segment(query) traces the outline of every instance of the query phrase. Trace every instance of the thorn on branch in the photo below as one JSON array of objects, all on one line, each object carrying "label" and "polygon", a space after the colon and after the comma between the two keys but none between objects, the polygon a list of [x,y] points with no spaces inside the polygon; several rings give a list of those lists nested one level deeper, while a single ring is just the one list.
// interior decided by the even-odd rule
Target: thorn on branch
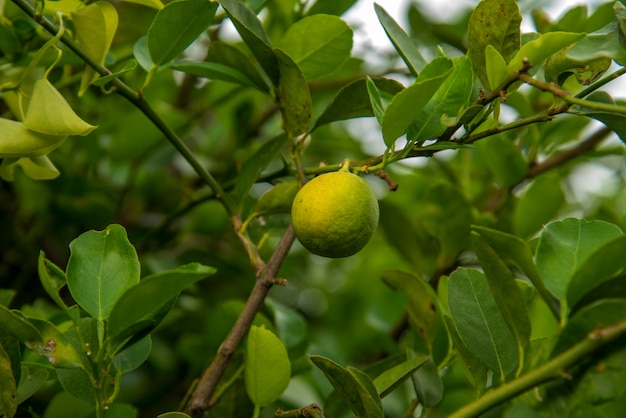
[{"label": "thorn on branch", "polygon": [[376,170],[375,175],[382,179],[388,184],[390,192],[391,191],[395,191],[398,189],[399,185],[393,182],[388,175],[385,170]]},{"label": "thorn on branch", "polygon": [[288,280],[283,278],[275,278],[267,280],[269,281],[267,282],[274,285],[284,286],[287,286],[288,284]]}]

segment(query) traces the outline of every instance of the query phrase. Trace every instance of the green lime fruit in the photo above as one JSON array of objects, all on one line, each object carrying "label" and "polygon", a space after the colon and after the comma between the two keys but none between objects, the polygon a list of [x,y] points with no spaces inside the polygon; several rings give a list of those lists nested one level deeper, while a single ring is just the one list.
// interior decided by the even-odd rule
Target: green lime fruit
[{"label": "green lime fruit", "polygon": [[296,236],[302,245],[311,252],[321,256],[333,258],[348,257],[360,251],[371,238],[377,226],[379,218],[379,208],[377,198],[367,182],[357,175],[341,171],[323,174],[310,180],[298,191],[293,202],[291,213],[293,226]]}]

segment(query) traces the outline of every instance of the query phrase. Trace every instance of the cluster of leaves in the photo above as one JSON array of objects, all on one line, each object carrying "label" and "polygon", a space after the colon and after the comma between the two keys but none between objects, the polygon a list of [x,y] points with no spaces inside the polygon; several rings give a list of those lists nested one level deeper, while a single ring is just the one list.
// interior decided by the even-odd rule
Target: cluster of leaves
[{"label": "cluster of leaves", "polygon": [[[159,0],[134,0],[114,5],[102,0],[87,4],[72,0],[38,3],[15,0],[4,5],[0,28],[1,162],[2,193],[18,197],[19,208],[7,207],[7,243],[25,279],[5,284],[0,305],[0,406],[7,417],[19,414],[18,408],[37,408],[37,397],[53,400],[42,410],[45,417],[67,416],[70,409],[78,416],[135,417],[141,403],[147,416],[176,408],[190,386],[190,401],[181,407],[190,415],[237,416],[391,416],[470,417],[489,411],[497,417],[567,416],[592,410],[618,417],[624,407],[626,304],[624,292],[626,206],[619,191],[625,183],[622,143],[596,148],[611,132],[626,139],[625,106],[602,88],[625,72],[626,7],[618,0],[601,5],[589,16],[586,6],[575,7],[554,22],[539,12],[534,13],[535,33],[521,33],[522,13],[514,0],[483,0],[454,24],[435,23],[412,5],[407,9],[408,31],[377,4],[373,9],[394,51],[379,75],[371,75],[374,64],[353,56],[353,30],[340,16],[357,1],[176,0],[163,5]],[[381,190],[381,227],[370,246],[352,259],[324,262],[296,246],[289,256],[277,239],[287,226],[290,203],[305,176],[336,170],[348,154],[353,172],[375,172],[402,185],[395,194]],[[613,169],[615,190],[583,200],[571,193],[577,171],[587,162],[600,161]],[[7,306],[29,286],[28,255],[44,246],[35,266],[47,298],[13,311]],[[379,127],[374,152],[366,150],[345,121],[368,117]],[[290,285],[273,289],[271,299],[259,290],[280,282],[277,265]],[[33,182],[60,175],[48,156],[52,150],[65,175],[47,183]],[[401,163],[411,157],[433,157],[417,168]],[[240,37],[221,37],[221,29],[228,20]],[[208,380],[222,382],[195,405]],[[215,359],[195,389],[192,383],[216,351]],[[84,230],[95,228],[72,241],[67,256],[60,247]],[[73,108],[97,121],[98,129],[84,121]],[[243,303],[254,276],[257,282],[247,303]],[[73,135],[87,135],[85,142],[63,140]],[[248,336],[241,348],[229,346],[231,336],[237,342]],[[214,274],[212,285],[204,287],[201,278]],[[49,382],[57,382],[53,394],[45,393]],[[18,269],[3,270],[0,278],[9,277]]]}]

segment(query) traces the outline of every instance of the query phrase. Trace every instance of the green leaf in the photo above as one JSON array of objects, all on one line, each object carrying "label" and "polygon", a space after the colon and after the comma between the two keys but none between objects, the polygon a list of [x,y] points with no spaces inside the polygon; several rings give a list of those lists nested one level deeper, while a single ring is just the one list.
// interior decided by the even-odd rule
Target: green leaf
[{"label": "green leaf", "polygon": [[81,368],[74,368],[72,369],[57,369],[56,372],[58,380],[64,390],[68,392],[76,398],[91,405],[96,405],[97,399],[96,390],[92,384],[92,380],[86,371]]},{"label": "green leaf", "polygon": [[524,351],[528,345],[530,338],[531,330],[531,326],[524,296],[512,273],[489,244],[476,233],[472,233],[472,240],[474,249],[487,279],[492,294],[498,308],[507,325],[511,331],[517,343],[520,361],[519,362],[520,368],[523,364]]},{"label": "green leaf", "polygon": [[34,156],[36,157],[14,159],[4,158],[0,164],[0,177],[8,181],[14,181],[14,176],[15,168],[20,167],[24,174],[28,177],[34,180],[49,180],[57,178],[60,173],[58,170],[46,155]]},{"label": "green leaf", "polygon": [[394,290],[401,291],[406,294],[408,305],[407,310],[410,324],[420,336],[428,349],[432,349],[432,344],[435,338],[437,327],[437,318],[434,299],[427,282],[414,274],[395,269],[382,271],[382,280]]},{"label": "green leaf", "polygon": [[[74,26],[75,37],[80,48],[93,60],[98,64],[102,66],[108,53],[118,26],[118,15],[114,6],[110,3],[106,1],[97,1],[86,6],[72,11],[71,15]],[[91,66],[87,65],[83,71],[78,95],[81,97],[93,81],[100,76]]]},{"label": "green leaf", "polygon": [[2,330],[3,334],[8,335],[23,343],[38,344],[43,343],[43,338],[38,330],[30,323],[26,319],[5,307],[0,304],[0,330]]},{"label": "green leaf", "polygon": [[38,272],[41,283],[46,292],[57,305],[66,312],[66,313],[74,322],[78,322],[79,319],[76,311],[70,311],[59,293],[61,289],[65,287],[67,283],[67,278],[64,271],[62,270],[49,260],[45,258],[43,251],[40,251],[38,262]]},{"label": "green leaf", "polygon": [[447,71],[442,73],[437,76],[420,81],[420,78],[413,84],[397,94],[392,98],[387,107],[384,114],[382,126],[383,138],[387,146],[391,147],[399,137],[405,133],[407,129],[429,102],[431,98],[452,72],[452,67]]},{"label": "green leaf", "polygon": [[316,14],[324,14],[335,15],[340,16],[356,3],[357,0],[317,0],[309,9],[306,14],[310,16]]},{"label": "green leaf", "polygon": [[485,87],[490,86],[487,74],[485,50],[489,44],[498,51],[505,61],[509,62],[519,49],[520,45],[520,26],[522,18],[515,0],[482,0],[476,7],[470,17],[468,29],[468,54],[477,75]]},{"label": "green leaf", "polygon": [[371,106],[373,113],[377,120],[380,126],[382,126],[386,105],[387,107],[388,101],[383,101],[383,96],[371,78],[367,76],[366,81],[366,86]]},{"label": "green leaf", "polygon": [[595,91],[586,97],[590,102],[588,107],[574,106],[571,108],[571,112],[581,116],[591,117],[601,122],[614,131],[623,142],[626,143],[626,116],[622,113],[613,113],[605,111],[600,111],[592,108],[592,102],[598,102],[603,104],[616,105],[616,104],[612,97],[605,91]]},{"label": "green leaf", "polygon": [[470,60],[466,57],[461,57],[453,60],[453,68],[450,74],[419,113],[415,113],[414,119],[408,128],[407,133],[407,137],[410,141],[433,139],[439,136],[446,130],[447,126],[441,121],[447,117],[455,117],[467,105],[473,89],[474,81],[474,76]]},{"label": "green leaf", "polygon": [[136,69],[138,62],[134,59],[129,59],[124,62],[119,66],[110,74],[106,76],[103,76],[94,81],[92,84],[96,86],[103,86],[115,79],[120,77],[121,75]]},{"label": "green leaf", "polygon": [[16,413],[18,404],[17,391],[17,383],[13,372],[13,368],[11,358],[0,343],[0,404],[1,408],[4,412],[4,416],[9,417],[13,417]]},{"label": "green leaf", "polygon": [[115,340],[123,340],[147,329],[153,329],[162,319],[162,309],[166,306],[170,306],[172,300],[176,298],[183,289],[190,285],[215,273],[214,268],[195,263],[191,263],[174,269],[154,274],[144,278],[133,286],[125,290],[115,303],[110,312],[108,323],[108,335]]},{"label": "green leaf", "polygon": [[291,373],[291,367],[287,351],[280,339],[267,329],[253,325],[250,329],[247,340],[244,363],[244,376],[246,391],[253,403],[258,407],[268,406],[280,397],[289,384]]},{"label": "green leaf", "polygon": [[300,69],[307,80],[313,80],[319,78],[336,70],[349,58],[352,47],[352,29],[342,20],[337,16],[322,14],[317,14],[303,18],[291,25],[278,43],[277,47],[286,53]]},{"label": "green leaf", "polygon": [[564,48],[582,39],[586,35],[581,33],[559,32],[551,32],[543,34],[538,38],[524,44],[508,64],[509,73],[518,70],[523,66],[523,60],[526,59],[535,67],[539,67],[542,62],[549,57]]},{"label": "green leaf", "polygon": [[[25,127],[29,130],[48,135],[54,135],[58,137],[64,137],[70,135],[79,135],[83,136],[92,132],[97,127],[87,123],[78,116],[72,109],[65,99],[59,92],[45,77],[34,83],[32,95],[23,122]],[[56,145],[62,141],[59,138]],[[34,155],[40,155],[48,152]]]},{"label": "green leaf", "polygon": [[200,77],[216,80],[221,80],[257,88],[256,84],[245,75],[236,69],[218,63],[208,62],[188,62],[182,61],[171,66],[172,69],[194,75]]},{"label": "green leaf", "polygon": [[[56,148],[66,139],[67,135],[50,135],[37,132],[27,129],[25,125],[21,122],[0,118],[0,130],[3,134],[2,142],[0,142],[0,158],[7,159],[15,159],[12,164],[16,163],[20,157],[34,157],[47,154]],[[13,176],[12,171],[8,173],[9,166],[5,165],[3,159],[3,178],[6,177],[12,180]]]},{"label": "green leaf", "polygon": [[249,158],[244,162],[240,171],[237,177],[233,193],[235,201],[241,202],[246,195],[257,180],[261,173],[278,153],[286,143],[287,136],[283,135],[278,135],[265,143]]},{"label": "green leaf", "polygon": [[273,314],[273,321],[278,335],[284,343],[286,348],[289,349],[300,343],[305,339],[307,332],[307,323],[304,317],[297,311],[288,306],[268,298],[266,302]]},{"label": "green leaf", "polygon": [[254,213],[258,216],[267,214],[290,213],[293,200],[299,189],[299,182],[295,179],[282,182],[273,187],[263,194],[257,201],[254,208]]},{"label": "green leaf", "polygon": [[606,222],[597,220],[589,221],[570,218],[564,220],[553,222],[547,225],[541,233],[535,256],[537,268],[544,280],[549,291],[562,302],[563,308],[567,313],[567,302],[566,298],[569,285],[575,273],[593,253],[609,242],[621,236],[623,232],[616,226]]},{"label": "green leaf", "polygon": [[439,370],[432,358],[430,358],[413,374],[412,378],[414,386],[421,404],[425,407],[433,407],[439,404],[443,398],[444,386]]},{"label": "green leaf", "polygon": [[473,226],[473,231],[477,233],[505,260],[512,263],[523,271],[549,307],[558,314],[555,310],[556,309],[551,295],[548,291],[534,261],[533,256],[527,242],[516,236],[501,231],[479,226]]},{"label": "green leaf", "polygon": [[334,388],[340,393],[343,398],[348,404],[357,417],[362,418],[384,418],[380,397],[373,396],[372,392],[377,393],[374,384],[365,376],[360,373],[355,372],[356,369],[347,369],[327,358],[316,355],[308,356],[315,366],[321,370]]},{"label": "green leaf", "polygon": [[280,73],[277,94],[282,115],[283,124],[283,128],[291,137],[295,137],[306,132],[311,121],[312,111],[312,100],[307,81],[298,67],[289,56],[279,49],[275,49],[274,52],[279,65]]},{"label": "green leaf", "polygon": [[571,308],[589,292],[603,283],[613,278],[626,267],[626,239],[625,235],[618,238],[604,245],[591,254],[580,266],[572,277],[567,292],[567,303]]},{"label": "green leaf", "polygon": [[588,334],[594,330],[612,325],[626,318],[626,299],[622,298],[600,300],[583,308],[572,317],[564,328],[559,334],[559,338],[553,349],[552,354],[553,357],[565,351],[575,344],[588,337]]},{"label": "green leaf", "polygon": [[389,14],[379,4],[375,3],[374,7],[378,20],[383,27],[387,36],[392,43],[394,47],[407,66],[410,72],[416,77],[422,69],[426,66],[427,62],[417,48],[414,42]]},{"label": "green leaf", "polygon": [[516,370],[519,365],[518,349],[516,340],[498,307],[490,288],[489,282],[483,273],[477,270],[464,268],[459,268],[452,273],[449,280],[448,301],[451,315],[459,335],[464,343],[472,354],[483,362],[502,379]]},{"label": "green leaf", "polygon": [[95,404],[91,403],[86,403],[78,399],[73,395],[66,391],[60,390],[55,395],[47,404],[44,415],[44,418],[62,418],[70,416],[73,418],[87,418],[95,416]]},{"label": "green leaf", "polygon": [[217,2],[202,0],[174,0],[158,12],[148,30],[147,37],[147,47],[154,66],[159,66],[169,62],[177,57],[208,28],[214,16],[218,6]]},{"label": "green leaf", "polygon": [[428,356],[418,356],[407,360],[400,364],[388,369],[376,377],[373,382],[381,398],[383,398],[393,391],[398,386],[412,375],[426,362],[431,358]]},{"label": "green leaf", "polygon": [[158,418],[191,418],[190,416],[184,413],[178,412],[166,412],[168,413],[161,414],[156,417]]},{"label": "green leaf", "polygon": [[62,333],[58,327],[47,321],[35,318],[28,318],[28,322],[34,326],[40,333],[42,340],[41,342],[31,343],[26,344],[29,348],[46,359],[56,368],[73,368],[80,367],[82,361],[80,343],[77,338],[73,338],[71,332]]},{"label": "green leaf", "polygon": [[86,311],[94,317],[100,320],[107,318],[117,300],[131,287],[139,282],[140,267],[135,249],[128,240],[125,229],[121,225],[112,224],[102,231],[89,231],[82,234],[70,243],[71,254],[68,261],[67,270],[67,284],[74,300]]},{"label": "green leaf", "polygon": [[225,10],[241,37],[266,73],[273,85],[279,86],[279,63],[262,24],[255,14],[246,4],[239,0],[220,0],[219,3]]},{"label": "green leaf", "polygon": [[134,3],[138,4],[152,8],[159,10],[163,8],[164,6],[161,0],[122,0],[130,3]]},{"label": "green leaf", "polygon": [[22,403],[33,395],[48,381],[49,373],[45,367],[38,364],[22,364],[21,371],[21,376],[17,390],[18,403]]},{"label": "green leaf", "polygon": [[521,182],[528,170],[527,164],[520,148],[510,139],[503,135],[495,135],[477,142],[475,146],[478,152],[484,156],[483,158],[485,162],[502,186],[509,188],[514,186]]},{"label": "green leaf", "polygon": [[487,45],[485,52],[485,60],[486,72],[488,83],[487,88],[491,90],[494,89],[502,83],[506,79],[509,74],[506,62],[498,50],[492,45]]},{"label": "green leaf", "polygon": [[[323,125],[336,121],[362,117],[369,117],[374,116],[374,113],[368,92],[367,83],[367,79],[358,79],[342,87],[315,122],[312,131]],[[376,77],[370,77],[379,93],[385,94],[391,97],[404,89],[401,83],[391,79]]]},{"label": "green leaf", "polygon": [[458,330],[451,316],[445,314],[444,319],[446,323],[447,329],[455,349],[462,360],[463,370],[467,378],[478,393],[481,393],[486,386],[488,377],[488,371],[487,367],[467,346],[459,334]]},{"label": "green leaf", "polygon": [[125,349],[118,354],[113,359],[113,364],[118,372],[122,373],[126,373],[136,369],[146,361],[152,349],[152,340],[150,335],[146,335],[136,343]]},{"label": "green leaf", "polygon": [[[592,62],[599,59],[605,58],[609,58],[621,65],[626,64],[626,49],[624,45],[619,23],[625,21],[622,19],[614,20],[606,25],[602,28],[587,35],[566,51],[567,58],[575,61],[584,62]],[[624,7],[617,1],[615,5],[619,4],[622,8]]]},{"label": "green leaf", "polygon": [[550,173],[546,173],[533,180],[517,201],[513,213],[513,227],[516,234],[521,237],[529,238],[538,231],[558,214],[561,207],[565,202],[565,196],[561,184],[561,177]]},{"label": "green leaf", "polygon": [[440,242],[440,252],[443,258],[455,257],[469,244],[470,228],[472,221],[472,214],[468,202],[458,188],[448,183],[442,183],[438,182],[429,187],[425,195],[423,204],[416,210],[423,221],[423,225],[430,235]]}]

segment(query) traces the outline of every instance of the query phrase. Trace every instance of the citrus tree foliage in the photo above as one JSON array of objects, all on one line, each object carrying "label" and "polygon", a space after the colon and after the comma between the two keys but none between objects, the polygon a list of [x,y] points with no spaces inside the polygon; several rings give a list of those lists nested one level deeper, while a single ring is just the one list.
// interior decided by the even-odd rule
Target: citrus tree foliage
[{"label": "citrus tree foliage", "polygon": [[[5,0],[0,5],[0,411],[7,417],[361,417],[622,417],[626,402],[626,210],[624,154],[626,104],[619,84],[626,62],[626,8],[622,1],[573,6],[554,17],[535,2],[482,0],[449,16],[430,16],[418,2],[407,4],[399,17],[377,4],[365,9],[387,34],[387,47],[377,50],[355,43],[360,30],[344,17],[357,0],[193,0],[53,1]],[[356,256],[329,259],[310,254],[295,238],[289,215],[293,198],[308,178],[340,170],[359,174],[374,189],[380,205],[380,222],[370,242]]]}]

